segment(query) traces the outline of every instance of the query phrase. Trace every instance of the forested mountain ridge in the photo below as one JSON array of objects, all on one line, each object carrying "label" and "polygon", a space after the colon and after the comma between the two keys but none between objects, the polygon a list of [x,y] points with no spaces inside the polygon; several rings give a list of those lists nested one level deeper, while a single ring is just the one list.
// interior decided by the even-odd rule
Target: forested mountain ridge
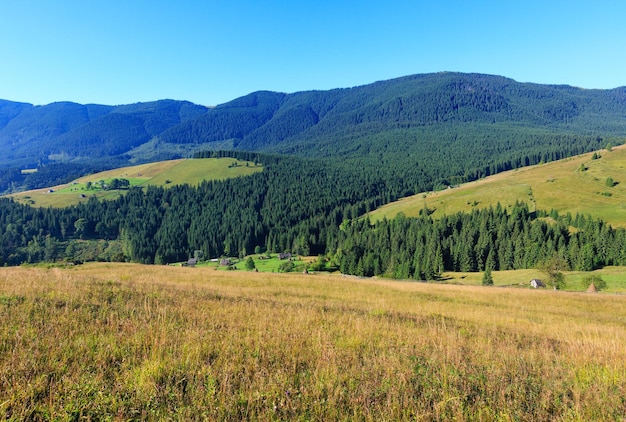
[{"label": "forested mountain ridge", "polygon": [[588,90],[574,87],[522,83],[500,76],[444,72],[408,76],[350,88],[298,92],[290,94],[258,91],[212,108],[195,105],[189,102],[166,100],[121,106],[85,105],[63,102],[40,106],[0,100],[0,168],[25,167],[57,162],[86,162],[114,158],[127,163],[131,157],[137,162],[181,157],[181,147],[190,155],[196,150],[225,149],[272,152],[325,157],[361,157],[373,154],[384,155],[417,152],[430,149],[433,144],[453,147],[459,141],[492,149],[510,149],[533,138],[532,143],[551,142],[545,137],[598,136],[606,138],[623,135],[626,131],[626,87],[604,90]]},{"label": "forested mountain ridge", "polygon": [[[380,148],[380,136],[386,136],[385,148],[392,148],[399,143],[403,149],[435,136],[444,142],[470,129],[478,137],[484,137],[493,127],[505,137],[521,137],[548,133],[608,136],[621,136],[626,129],[626,87],[607,90],[588,90],[567,86],[557,86],[521,83],[497,75],[442,73],[409,76],[352,88],[284,94],[260,91],[218,106],[195,119],[166,131],[157,138],[162,144],[230,142],[234,149],[303,154],[318,156],[363,155]],[[247,117],[245,123],[236,125],[243,114]]]},{"label": "forested mountain ridge", "polygon": [[25,168],[56,162],[76,161],[81,158],[85,161],[106,157],[114,157],[127,152],[132,147],[141,145],[165,130],[206,112],[207,108],[183,101],[164,100],[146,103],[118,106],[110,106],[91,104],[83,105],[70,102],[58,102],[43,106],[0,100],[0,168],[8,168],[16,165]]},{"label": "forested mountain ridge", "polygon": [[264,170],[247,177],[182,186],[134,188],[113,201],[90,200],[64,209],[35,208],[0,197],[0,266],[43,261],[123,260],[147,263],[166,263],[184,260],[200,249],[205,257],[244,256],[254,249],[329,257],[344,273],[432,279],[445,270],[468,271],[529,268],[557,254],[572,268],[587,270],[607,265],[626,265],[626,232],[585,216],[551,214],[554,226],[536,217],[550,212],[516,203],[510,212],[502,206],[433,220],[427,213],[418,218],[400,218],[371,225],[358,217],[382,205],[411,194],[441,188],[506,170],[558,159],[623,143],[626,130],[626,88],[587,90],[572,87],[528,84],[497,76],[449,73],[410,76],[352,88],[289,94],[259,91],[211,109],[183,102],[162,101],[117,107],[60,103],[39,107],[21,103],[0,102],[0,149],[16,166],[40,156],[38,171],[25,177],[18,167],[0,170],[0,191],[23,187],[37,181],[48,187],[80,171],[83,175],[97,167],[195,153],[197,157],[230,157],[261,164]]}]

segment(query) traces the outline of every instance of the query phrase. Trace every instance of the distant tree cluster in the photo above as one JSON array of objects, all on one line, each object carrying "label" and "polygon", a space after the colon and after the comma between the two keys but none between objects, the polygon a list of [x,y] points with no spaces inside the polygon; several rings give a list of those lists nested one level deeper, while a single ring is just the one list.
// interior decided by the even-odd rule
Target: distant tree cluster
[{"label": "distant tree cluster", "polygon": [[[338,262],[343,273],[365,276],[382,276],[406,279],[432,280],[445,271],[475,272],[485,271],[484,285],[492,283],[489,273],[493,270],[507,270],[543,267],[554,278],[553,283],[559,285],[558,275],[565,269],[588,271],[607,265],[626,265],[626,230],[620,229],[616,230],[601,222],[578,215],[574,218],[551,213],[556,222],[549,223],[529,212],[527,205],[519,203],[509,212],[500,206],[466,213],[459,213],[436,220],[427,217],[417,218],[408,218],[401,215],[392,220],[384,220],[372,225],[367,219],[353,221],[340,232],[338,246],[334,258]],[[569,229],[570,225],[579,229],[572,233]]]},{"label": "distant tree cluster", "polygon": [[106,190],[113,190],[128,189],[130,186],[130,182],[128,179],[120,178],[113,178],[105,187]]}]

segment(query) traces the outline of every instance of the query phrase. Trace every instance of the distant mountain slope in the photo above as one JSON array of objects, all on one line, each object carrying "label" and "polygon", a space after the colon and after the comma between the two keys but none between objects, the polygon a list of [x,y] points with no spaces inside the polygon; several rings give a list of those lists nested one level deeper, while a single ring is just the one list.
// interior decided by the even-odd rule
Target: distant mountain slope
[{"label": "distant mountain slope", "polygon": [[[356,140],[360,142],[382,132],[428,127],[434,130],[470,124],[483,124],[492,125],[513,123],[527,129],[584,134],[622,135],[626,129],[626,87],[610,90],[587,90],[566,86],[555,86],[521,83],[499,76],[451,73],[415,75],[348,89],[287,94],[257,92],[217,107],[183,126],[174,127],[159,138],[166,143],[191,142],[202,143],[232,139],[236,148],[245,150],[316,151],[319,143]],[[243,113],[252,117],[237,131],[231,124]]]},{"label": "distant mountain slope", "polygon": [[144,143],[163,131],[206,112],[207,108],[186,102],[166,100],[122,106],[84,105],[68,102],[55,103],[44,106],[34,106],[30,104],[9,102],[2,100],[0,104],[0,169],[15,166],[26,167],[61,160],[70,160],[80,157],[98,158],[116,156]]},{"label": "distant mountain slope", "polygon": [[347,165],[365,166],[375,171],[382,167],[395,169],[398,177],[406,177],[407,172],[420,172],[421,186],[407,185],[405,194],[436,184],[453,184],[509,169],[565,157],[600,148],[610,142],[614,145],[623,143],[626,132],[626,87],[609,90],[587,90],[573,87],[522,83],[500,76],[443,72],[434,74],[414,75],[351,88],[300,92],[290,94],[260,91],[211,108],[175,101],[160,101],[116,107],[59,103],[38,107],[20,103],[0,101],[0,168],[63,162],[90,162],[116,159],[115,163],[137,163],[189,156],[199,150],[227,149],[270,152],[340,160]]}]

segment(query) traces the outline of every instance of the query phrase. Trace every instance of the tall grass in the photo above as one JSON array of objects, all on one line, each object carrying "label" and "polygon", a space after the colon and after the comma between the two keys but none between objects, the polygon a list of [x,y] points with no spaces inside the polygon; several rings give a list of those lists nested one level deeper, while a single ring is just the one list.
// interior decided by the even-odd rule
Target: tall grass
[{"label": "tall grass", "polygon": [[338,276],[227,272],[196,268],[96,264],[73,268],[0,268],[0,416],[10,420],[89,419],[332,420],[618,420],[626,415],[626,300],[624,296],[361,280]]}]

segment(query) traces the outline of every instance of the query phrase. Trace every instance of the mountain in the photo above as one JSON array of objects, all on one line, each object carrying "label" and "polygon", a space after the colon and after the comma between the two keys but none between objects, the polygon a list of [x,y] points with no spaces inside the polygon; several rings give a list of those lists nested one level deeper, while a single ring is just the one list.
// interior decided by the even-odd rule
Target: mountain
[{"label": "mountain", "polygon": [[[500,76],[443,72],[409,76],[351,88],[300,92],[290,94],[260,91],[211,108],[170,100],[121,106],[83,105],[71,103],[58,103],[42,106],[0,101],[0,169],[36,167],[48,172],[54,163],[111,167],[188,156],[200,150],[246,150],[324,158],[375,170],[381,167],[397,169],[398,177],[404,177],[404,170],[418,167],[430,184],[448,185],[543,161],[550,161],[603,147],[608,143],[621,144],[626,130],[626,87],[607,90],[587,90],[569,86],[522,83]],[[407,194],[429,186],[407,186]],[[444,168],[432,163],[447,162]]]},{"label": "mountain", "polygon": [[134,146],[139,146],[165,130],[184,122],[206,112],[207,108],[187,102],[167,100],[120,106],[110,106],[90,104],[84,105],[68,102],[60,102],[42,106],[0,100],[0,169],[18,166],[27,168],[58,161],[92,160],[97,158],[118,156],[125,153]]},{"label": "mountain", "polygon": [[[519,83],[503,77],[477,74],[440,73],[405,77],[353,88],[285,94],[269,92],[257,92],[216,107],[190,121],[167,130],[154,140],[157,144],[226,144],[233,149],[277,152],[304,155],[325,156],[342,156],[365,155],[382,150],[413,148],[415,144],[436,138],[437,142],[454,140],[460,136],[483,139],[490,134],[502,138],[509,137],[508,142],[516,142],[516,138],[549,134],[564,134],[621,136],[626,129],[626,88],[607,90],[587,90],[571,87]],[[467,135],[468,129],[475,134]]]}]

